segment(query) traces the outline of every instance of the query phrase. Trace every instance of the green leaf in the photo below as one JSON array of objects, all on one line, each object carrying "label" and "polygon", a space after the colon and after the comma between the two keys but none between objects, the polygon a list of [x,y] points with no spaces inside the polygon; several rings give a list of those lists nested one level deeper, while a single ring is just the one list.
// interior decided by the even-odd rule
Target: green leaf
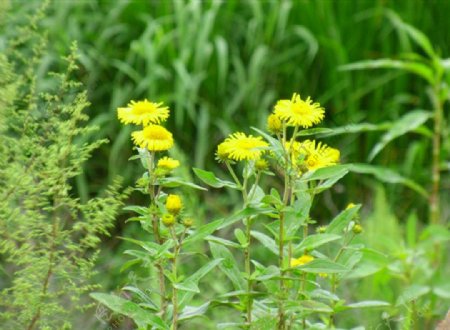
[{"label": "green leaf", "polygon": [[231,188],[236,189],[238,188],[235,183],[223,180],[217,178],[213,172],[207,171],[197,168],[193,168],[193,170],[197,177],[205,183],[215,188],[221,188],[225,186]]},{"label": "green leaf", "polygon": [[182,178],[176,177],[167,177],[159,180],[160,185],[164,187],[172,188],[182,186],[184,186],[200,190],[207,191],[207,189],[205,188],[188,181],[183,180]]},{"label": "green leaf", "polygon": [[219,267],[226,276],[230,279],[234,286],[236,290],[243,290],[245,286],[245,282],[243,277],[242,277],[241,273],[232,253],[225,247],[221,245],[211,242],[209,242],[210,247],[212,255],[216,259],[223,259],[222,263],[220,263]]},{"label": "green leaf", "polygon": [[246,237],[244,233],[240,228],[236,228],[234,232],[235,236],[242,247],[247,247],[249,242],[248,242]]},{"label": "green leaf", "polygon": [[304,265],[296,267],[294,268],[309,273],[341,273],[346,272],[349,270],[348,269],[340,264],[324,259],[316,259]]},{"label": "green leaf", "polygon": [[413,73],[423,78],[431,84],[434,84],[434,77],[433,70],[428,66],[422,63],[410,61],[406,61],[387,59],[378,59],[376,60],[369,60],[357,62],[345,65],[339,67],[340,70],[355,70],[378,69],[396,69],[408,72]]},{"label": "green leaf", "polygon": [[[196,271],[196,272],[185,279],[186,282],[194,283],[198,286],[199,281],[210,272],[218,265],[224,260],[220,258],[215,258],[215,259],[209,262]],[[194,297],[194,293],[185,291],[184,292],[180,292],[179,299],[179,304],[182,309],[184,305],[185,305],[190,302],[190,300]]]},{"label": "green leaf", "polygon": [[351,134],[364,132],[381,131],[389,129],[392,125],[389,121],[385,123],[375,124],[370,123],[366,123],[350,124],[345,126],[333,128],[331,132],[327,133],[324,133],[322,136],[326,137],[344,134]]},{"label": "green leaf", "polygon": [[351,309],[372,308],[384,307],[388,307],[391,305],[387,302],[383,301],[363,301],[359,302],[346,305],[345,307],[347,307]]},{"label": "green leaf", "polygon": [[214,232],[222,225],[223,221],[223,219],[219,219],[205,225],[203,225],[196,229],[189,237],[184,240],[183,245],[184,247],[194,243],[200,240],[202,240],[206,237],[210,235]]},{"label": "green leaf", "polygon": [[98,301],[106,306],[113,311],[126,316],[132,319],[136,323],[139,328],[147,328],[147,326],[152,326],[157,329],[161,329],[168,330],[169,326],[159,317],[153,313],[143,309],[138,305],[131,301],[111,294],[97,293],[91,293],[90,296],[94,299]]},{"label": "green leaf", "polygon": [[307,236],[300,244],[295,247],[294,253],[297,254],[305,250],[311,250],[316,248],[324,244],[340,239],[342,237],[339,235],[322,233],[324,234],[318,234]]},{"label": "green leaf", "polygon": [[325,180],[337,177],[340,178],[349,172],[346,165],[333,165],[335,166],[323,167],[325,168],[320,168],[314,171],[306,173],[302,178],[301,181],[302,181]]},{"label": "green leaf", "polygon": [[257,231],[251,231],[251,236],[253,236],[255,238],[263,245],[276,255],[278,255],[279,254],[279,250],[277,245],[273,239],[266,235]]},{"label": "green leaf", "polygon": [[412,40],[426,52],[428,56],[432,59],[437,57],[430,41],[424,33],[417,29],[413,26],[404,22],[398,14],[392,10],[387,9],[386,12],[387,17],[389,18],[395,27],[407,33]]},{"label": "green leaf", "polygon": [[123,210],[128,211],[132,211],[139,214],[144,216],[149,215],[149,208],[135,205],[131,205],[124,207]]},{"label": "green leaf", "polygon": [[226,246],[238,249],[241,249],[242,247],[241,245],[237,243],[230,240],[225,239],[215,236],[211,235],[206,237],[206,240],[209,241]]},{"label": "green leaf", "polygon": [[188,280],[186,280],[180,283],[173,283],[172,286],[181,291],[184,291],[196,293],[200,293],[200,290],[195,282]]},{"label": "green leaf", "polygon": [[416,284],[414,284],[409,287],[401,294],[397,300],[396,305],[397,306],[408,304],[410,301],[415,300],[424,295],[425,295],[431,291],[430,287]]},{"label": "green leaf", "polygon": [[183,309],[178,318],[180,321],[189,319],[200,316],[205,314],[210,304],[211,303],[207,302],[197,307],[191,306],[187,306]]},{"label": "green leaf", "polygon": [[346,165],[349,170],[350,171],[355,173],[368,174],[374,175],[377,179],[383,182],[403,184],[404,185],[415,191],[425,198],[428,198],[428,194],[426,190],[418,184],[412,180],[404,177],[392,170],[388,168],[372,165],[355,163]]},{"label": "green leaf", "polygon": [[222,229],[231,225],[238,221],[242,220],[242,219],[259,215],[264,214],[269,214],[273,212],[273,210],[269,208],[263,207],[257,207],[249,206],[244,209],[243,209],[232,215],[224,219],[218,229]]},{"label": "green leaf", "polygon": [[321,135],[334,132],[333,131],[333,130],[329,128],[314,128],[310,129],[306,129],[302,130],[296,134],[296,137],[308,136],[312,135],[321,134]]},{"label": "green leaf", "polygon": [[[294,306],[299,308],[302,311],[312,312],[321,313],[331,313],[333,312],[332,308],[324,303],[312,300],[300,300],[302,301],[293,302]],[[297,304],[297,306],[294,305]]]},{"label": "green leaf", "polygon": [[369,158],[368,156],[369,161],[373,160],[376,155],[389,143],[396,138],[405,134],[415,129],[426,122],[431,116],[430,112],[422,110],[416,110],[408,113],[393,123],[392,127],[382,136],[380,141],[376,144],[370,153]]},{"label": "green leaf", "polygon": [[346,227],[347,227],[351,220],[355,217],[359,210],[361,206],[362,205],[355,205],[355,206],[344,210],[334,218],[328,226],[327,225],[326,232],[328,234],[341,234]]}]

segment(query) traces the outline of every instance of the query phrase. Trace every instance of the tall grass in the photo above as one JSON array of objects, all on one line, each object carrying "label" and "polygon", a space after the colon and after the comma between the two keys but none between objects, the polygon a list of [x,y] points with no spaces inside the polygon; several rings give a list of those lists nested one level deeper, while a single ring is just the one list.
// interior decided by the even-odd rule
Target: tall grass
[{"label": "tall grass", "polygon": [[[126,169],[124,175],[129,177],[135,169],[124,166],[129,150],[128,128],[120,128],[114,117],[115,109],[131,98],[155,98],[168,102],[174,110],[172,126],[183,150],[187,150],[193,165],[201,167],[213,157],[210,141],[217,141],[242,123],[262,127],[262,115],[267,113],[277,98],[286,97],[280,91],[296,91],[321,98],[329,113],[329,126],[339,126],[344,123],[365,121],[375,123],[397,119],[411,103],[419,106],[423,84],[394,72],[355,75],[337,70],[338,66],[357,60],[384,57],[412,50],[412,46],[408,39],[385,14],[387,9],[394,9],[404,19],[424,31],[443,54],[448,54],[449,46],[447,42],[449,24],[442,13],[449,12],[450,3],[417,1],[225,1],[167,1],[159,2],[124,1],[113,3],[96,1],[86,2],[54,2],[46,22],[54,50],[49,56],[55,58],[75,39],[79,41],[82,62],[85,70],[82,77],[87,84],[93,104],[91,112],[93,123],[103,126],[97,137],[108,137],[114,142],[103,149],[86,169],[85,176],[78,179],[79,192],[85,198],[97,185],[91,185],[100,170],[109,180],[116,174],[117,168]],[[426,179],[427,173],[410,170],[425,165],[427,144],[405,141],[389,148],[385,154],[373,161],[378,164],[387,164],[406,157],[402,170],[408,171],[419,181]],[[379,137],[377,132],[362,136],[348,136],[339,140],[347,155],[364,160]],[[16,12],[34,4],[14,3]]]}]

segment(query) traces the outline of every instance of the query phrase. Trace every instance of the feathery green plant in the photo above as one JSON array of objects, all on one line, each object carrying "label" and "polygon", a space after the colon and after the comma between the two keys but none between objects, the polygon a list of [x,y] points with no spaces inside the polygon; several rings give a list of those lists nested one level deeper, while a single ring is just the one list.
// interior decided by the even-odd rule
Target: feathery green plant
[{"label": "feathery green plant", "polygon": [[[46,40],[40,26],[45,5],[30,20],[28,25],[20,28],[15,36],[8,40],[7,52],[0,56],[0,221],[0,254],[3,265],[0,288],[0,319],[3,327],[27,329],[50,328],[70,328],[73,317],[91,305],[81,298],[97,286],[89,281],[94,272],[94,267],[101,235],[107,235],[125,195],[120,193],[118,180],[100,196],[89,199],[85,204],[72,195],[72,184],[75,177],[81,173],[83,164],[105,140],[83,143],[79,143],[79,138],[91,134],[95,127],[84,126],[88,118],[84,112],[89,103],[80,83],[72,78],[76,69],[76,44],[72,47],[71,52],[64,60],[63,70],[56,72],[39,72],[46,51]],[[44,75],[47,85],[38,83],[38,75]]]}]

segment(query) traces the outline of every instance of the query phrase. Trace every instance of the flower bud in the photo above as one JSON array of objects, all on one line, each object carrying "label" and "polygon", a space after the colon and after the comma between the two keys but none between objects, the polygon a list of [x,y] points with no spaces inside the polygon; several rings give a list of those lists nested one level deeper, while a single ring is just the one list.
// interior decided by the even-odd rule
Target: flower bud
[{"label": "flower bud", "polygon": [[326,232],[327,228],[327,226],[319,226],[316,230],[317,233],[321,234]]},{"label": "flower bud", "polygon": [[268,116],[267,123],[267,128],[270,133],[275,134],[280,133],[282,130],[282,123],[280,119],[277,115],[273,114],[271,114]]},{"label": "flower bud", "polygon": [[183,224],[186,228],[190,228],[193,224],[193,219],[191,218],[184,218],[183,220]]},{"label": "flower bud", "polygon": [[257,159],[255,163],[255,168],[259,171],[264,171],[268,169],[269,165],[267,161],[263,159]]},{"label": "flower bud", "polygon": [[174,225],[175,221],[175,217],[171,214],[170,214],[167,213],[162,216],[162,222],[165,226],[170,227]]},{"label": "flower bud", "polygon": [[180,196],[175,194],[169,194],[166,201],[166,205],[165,205],[167,210],[170,214],[175,215],[179,214],[180,211],[182,207],[182,202]]},{"label": "flower bud", "polygon": [[363,229],[363,227],[359,224],[355,224],[352,229],[353,233],[358,234],[362,233]]}]

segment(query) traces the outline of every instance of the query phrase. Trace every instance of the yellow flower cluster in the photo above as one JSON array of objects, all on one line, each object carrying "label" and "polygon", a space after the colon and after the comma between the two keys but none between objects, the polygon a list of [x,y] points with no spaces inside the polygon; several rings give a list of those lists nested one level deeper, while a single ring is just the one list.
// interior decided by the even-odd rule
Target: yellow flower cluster
[{"label": "yellow flower cluster", "polygon": [[[314,103],[309,96],[305,101],[301,99],[299,94],[294,93],[291,100],[280,100],[276,103],[273,113],[268,116],[267,123],[268,131],[273,134],[278,134],[283,132],[287,126],[294,126],[296,132],[299,127],[307,128],[320,123],[324,117],[324,110],[319,103]],[[314,170],[324,167],[338,164],[340,159],[340,151],[314,140],[308,140],[300,142],[295,140],[295,135],[292,139],[287,141],[284,146],[285,150],[289,153],[292,166],[299,171]]]},{"label": "yellow flower cluster", "polygon": [[169,115],[169,108],[160,103],[151,102],[146,99],[142,101],[132,101],[128,103],[127,107],[121,107],[117,109],[118,119],[125,124],[132,124],[143,125],[143,129],[132,133],[132,140],[139,147],[148,149],[150,151],[162,151],[170,149],[173,146],[174,142],[172,134],[160,124],[168,119]]}]

